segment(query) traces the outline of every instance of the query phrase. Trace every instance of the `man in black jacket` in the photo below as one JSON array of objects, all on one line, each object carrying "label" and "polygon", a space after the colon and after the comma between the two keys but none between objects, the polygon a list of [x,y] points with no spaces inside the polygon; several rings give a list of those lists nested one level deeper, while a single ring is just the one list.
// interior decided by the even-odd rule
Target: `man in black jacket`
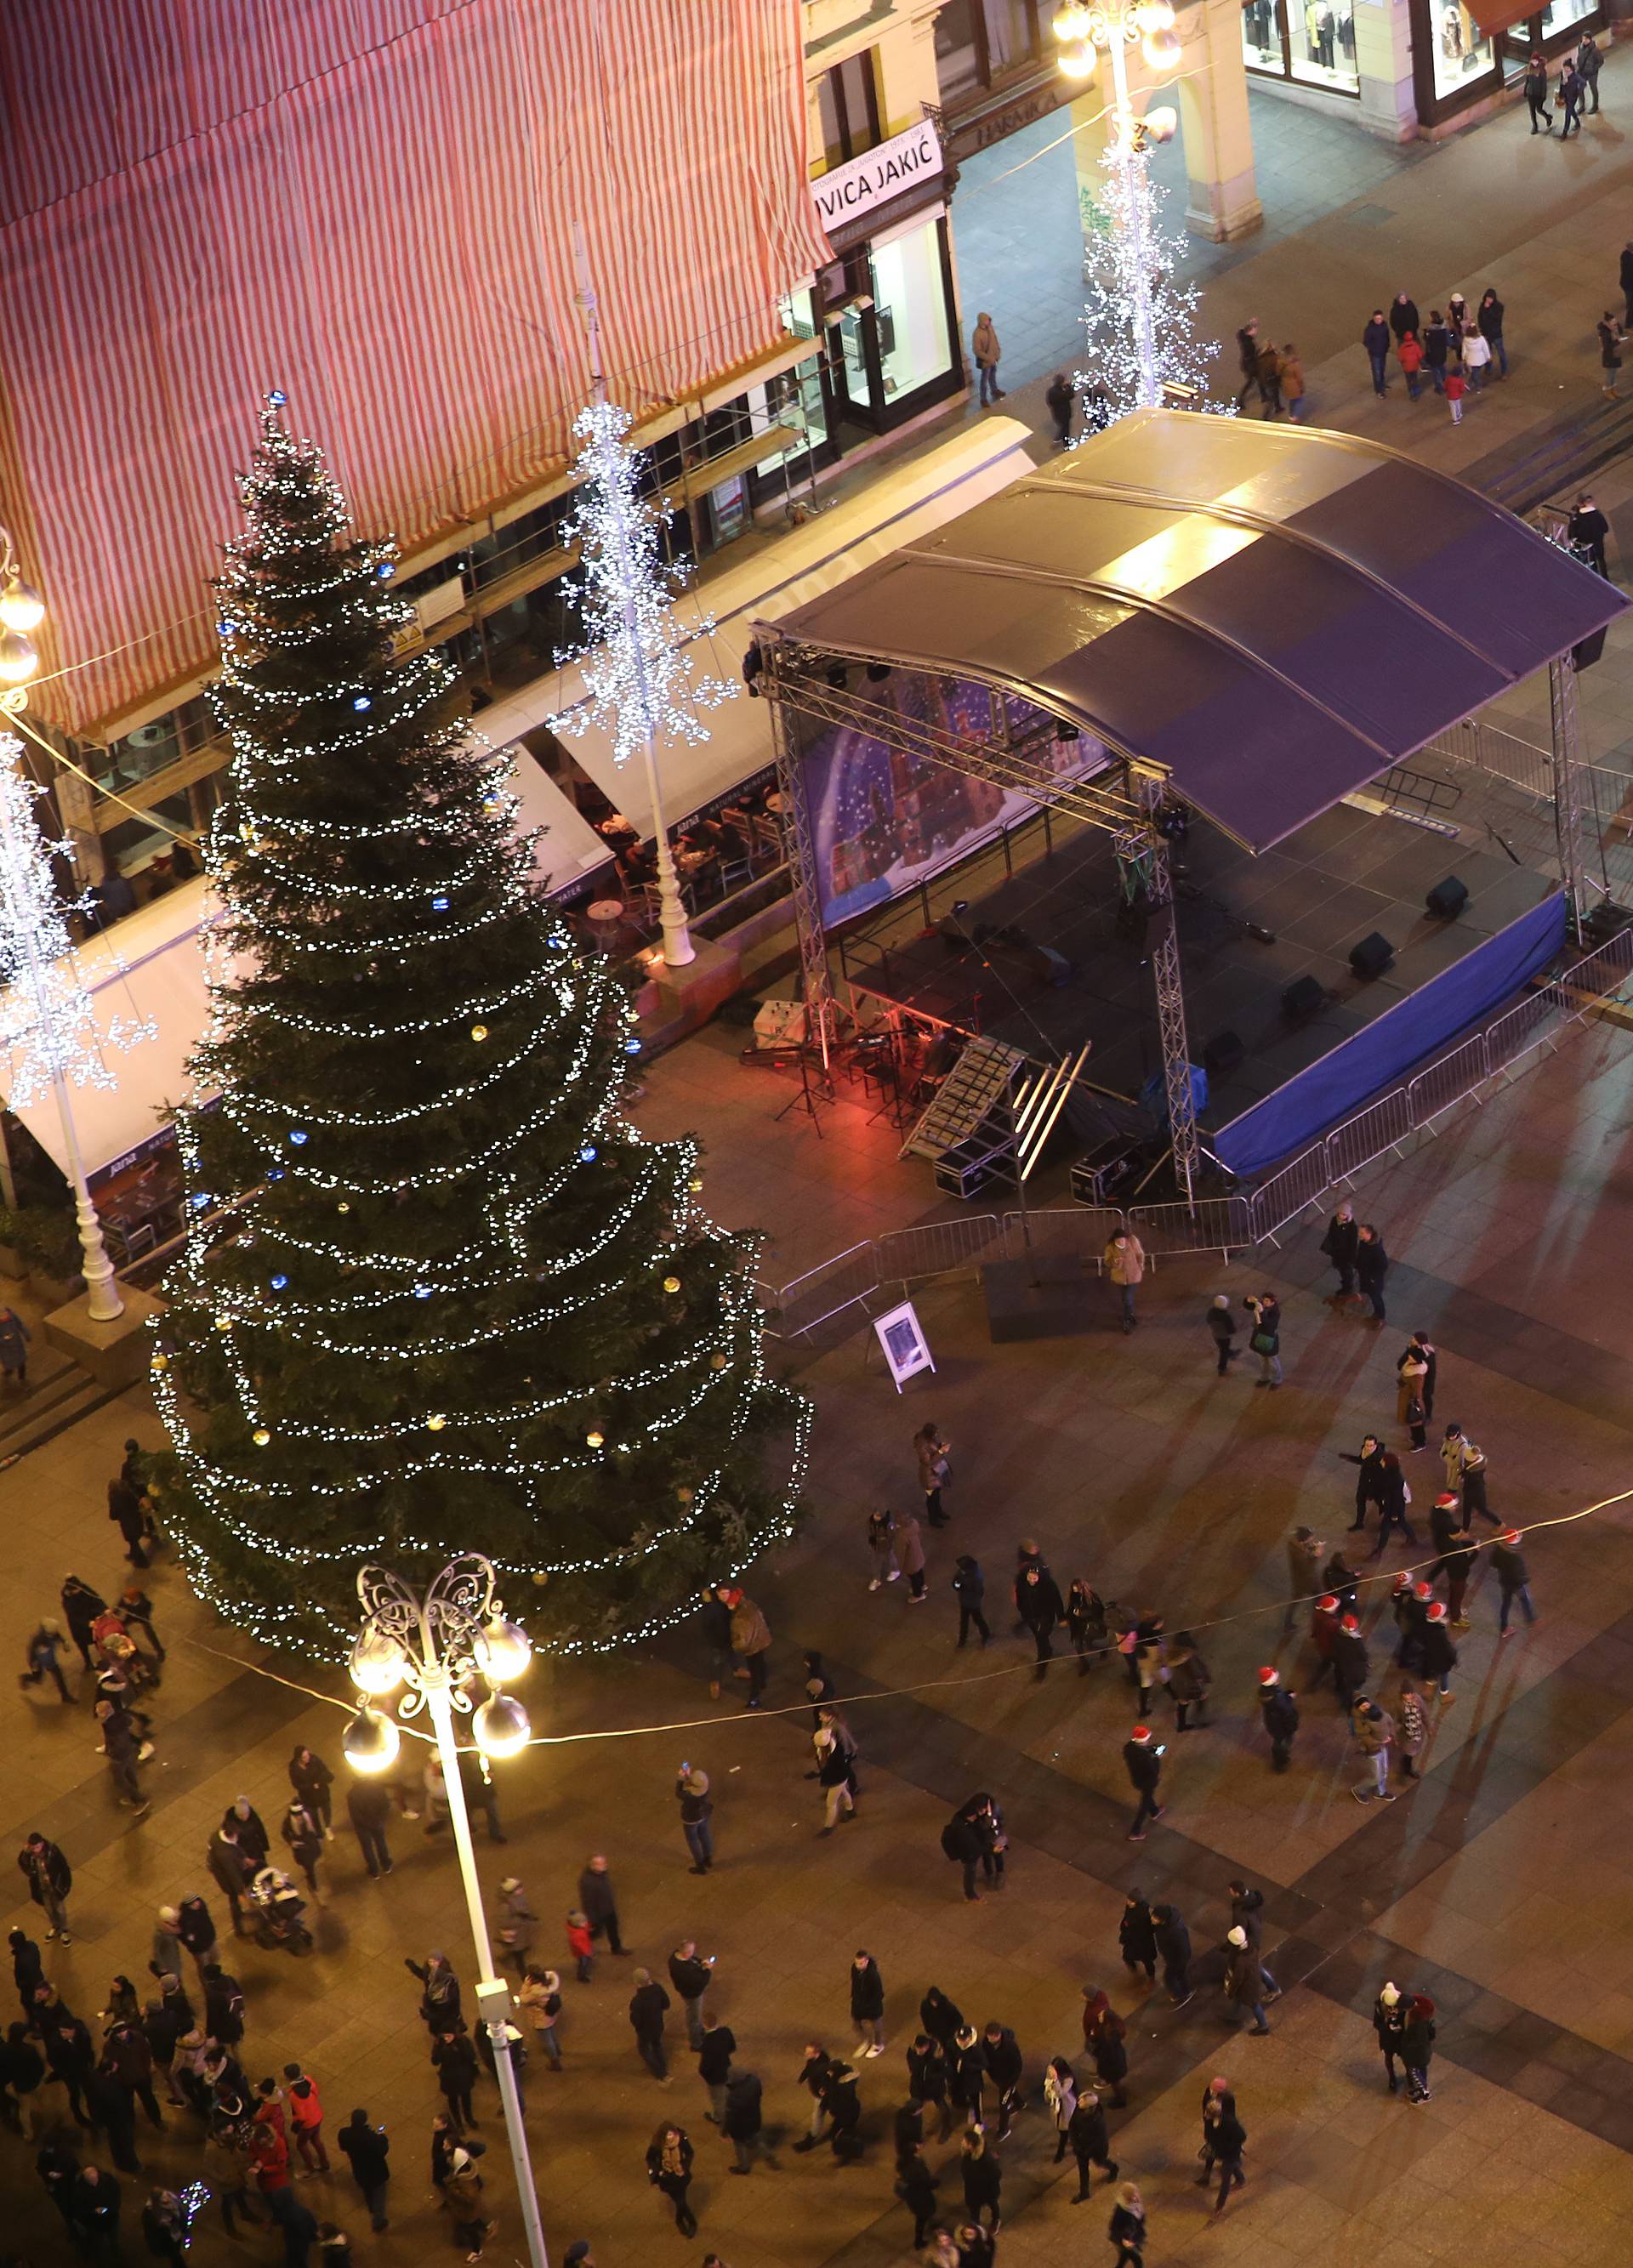
[{"label": "man in black jacket", "polygon": [[1046,1676],[1046,1664],[1053,1656],[1052,1632],[1063,1617],[1064,1608],[1058,1587],[1046,1567],[1036,1565],[1027,1568],[1018,1578],[1016,1588],[1016,1609],[1034,1639],[1037,1660],[1035,1676],[1039,1682]]},{"label": "man in black jacket", "polygon": [[1420,1658],[1422,1675],[1437,1683],[1442,1701],[1449,1705],[1454,1697],[1450,1694],[1450,1677],[1459,1658],[1447,1625],[1447,1610],[1443,1603],[1437,1602],[1429,1608],[1420,1643]]},{"label": "man in black jacket", "polygon": [[462,2134],[475,2121],[473,2091],[479,2067],[476,2049],[467,2031],[449,2028],[436,2036],[430,2057],[447,2104],[448,2119],[455,2134]]},{"label": "man in black jacket", "polygon": [[1020,2093],[1023,2066],[1023,2057],[1013,2030],[994,2021],[987,2023],[983,2035],[982,2053],[984,2065],[999,2096],[1000,2123],[996,2139],[1001,2141],[1009,2136],[1015,2110],[1021,2106]]},{"label": "man in black jacket", "polygon": [[1120,2166],[1109,2158],[1109,2140],[1105,2114],[1097,2095],[1086,2089],[1079,2096],[1068,2127],[1068,2140],[1078,2168],[1079,2189],[1074,2202],[1087,2201],[1091,2187],[1090,2167],[1097,2167],[1112,2182],[1117,2179]]},{"label": "man in black jacket", "polygon": [[682,2002],[690,2047],[695,2051],[700,2049],[704,2042],[703,2001],[712,1979],[715,1956],[699,1957],[695,1940],[688,1939],[676,1947],[669,1960],[669,1971],[674,1989]]},{"label": "man in black jacket", "polygon": [[629,2015],[639,2055],[661,2086],[669,2084],[663,2040],[666,2014],[671,2004],[669,1996],[644,1966],[634,1970],[635,1989],[629,2005]]},{"label": "man in black jacket", "polygon": [[798,2084],[806,2088],[813,2099],[813,2108],[807,2134],[794,2144],[795,2152],[806,2152],[816,2146],[821,2140],[827,2117],[826,2093],[828,2077],[833,2060],[819,2043],[808,2043],[805,2047],[803,2062],[798,2078]]},{"label": "man in black jacket", "polygon": [[720,2124],[725,2113],[727,2086],[737,2043],[730,2028],[715,2017],[705,2021],[703,2034],[697,2050],[699,2076],[708,2092],[711,2108],[707,2116],[711,2123]]},{"label": "man in black jacket", "polygon": [[616,1895],[604,1854],[595,1854],[589,1860],[579,1877],[579,1906],[587,1918],[593,1937],[599,1939],[604,1932],[610,1953],[620,1957],[625,1950],[621,1942],[619,1919]]},{"label": "man in black jacket", "polygon": [[[1341,1204],[1329,1223],[1319,1248],[1338,1274],[1339,1283],[1334,1300],[1350,1297],[1354,1292],[1358,1227],[1350,1204]],[[1382,372],[1388,349],[1389,333],[1380,313],[1374,313],[1363,340],[1372,363],[1375,389],[1381,395],[1385,391]]]},{"label": "man in black jacket", "polygon": [[939,2139],[944,2143],[951,2131],[952,2120],[949,2093],[947,2060],[940,2042],[922,2031],[916,2036],[906,2054],[909,2097],[922,2115],[925,2105],[937,2110],[940,2124]]},{"label": "man in black jacket", "polygon": [[389,2144],[383,2127],[371,2126],[366,2109],[353,2110],[349,2124],[337,2133],[336,2144],[347,2159],[376,2233],[383,2232],[388,2226],[385,2208],[389,2174],[388,2161]]},{"label": "man in black jacket", "polygon": [[961,1648],[966,1645],[969,1628],[972,1624],[979,1634],[980,1646],[984,1648],[988,1642],[990,1632],[982,1610],[984,1594],[984,1578],[976,1558],[967,1554],[957,1558],[951,1587],[958,1598],[960,1619],[957,1646]]},{"label": "man in black jacket", "polygon": [[1137,1725],[1122,1751],[1129,1779],[1140,1797],[1128,1833],[1129,1840],[1144,1841],[1146,1819],[1157,1820],[1164,1815],[1165,1807],[1156,1804],[1156,1793],[1161,1777],[1163,1751],[1148,1727]]},{"label": "man in black jacket", "polygon": [[1163,1903],[1151,1908],[1156,1948],[1164,1962],[1164,1981],[1173,2007],[1185,2007],[1193,1997],[1191,1973],[1192,1945],[1187,1926],[1175,1906]]},{"label": "man in black jacket", "polygon": [[1279,1673],[1268,1664],[1259,1671],[1259,1688],[1261,1719],[1271,1742],[1272,1770],[1285,1772],[1289,1764],[1291,1747],[1299,1722],[1296,1695],[1282,1686]]},{"label": "man in black jacket", "polygon": [[761,2081],[750,2071],[735,2071],[727,2087],[727,2107],[722,2124],[722,2134],[733,2143],[736,2162],[728,2170],[735,2175],[747,2176],[751,2170],[755,2157],[763,2154],[772,2166],[776,2162],[763,2133]]},{"label": "man in black jacket", "polygon": [[73,2187],[70,2225],[80,2236],[92,2259],[116,2263],[120,2259],[119,2221],[122,2199],[121,2185],[112,2176],[92,2164],[80,2170]]},{"label": "man in black jacket", "polygon": [[1394,2095],[1400,2087],[1395,2067],[1397,2058],[1404,2059],[1404,2039],[1407,2019],[1407,2002],[1393,1981],[1386,1981],[1381,1989],[1374,2007],[1372,2021],[1385,2067],[1389,2094]]},{"label": "man in black jacket", "polygon": [[378,1780],[357,1779],[348,1790],[347,1806],[350,1821],[358,1837],[370,1879],[392,1873],[393,1865],[384,1832],[392,1809],[390,1788]]},{"label": "man in black jacket", "polygon": [[17,1861],[28,1883],[31,1900],[43,1909],[49,1926],[44,1933],[48,1940],[59,1940],[65,1945],[72,1942],[66,1913],[66,1901],[72,1886],[72,1872],[61,1848],[37,1831],[29,1834]]},{"label": "man in black jacket", "polygon": [[1386,1319],[1384,1289],[1390,1260],[1379,1231],[1371,1224],[1363,1223],[1359,1229],[1356,1256],[1356,1272],[1359,1290],[1371,1307],[1372,1322],[1381,1325]]},{"label": "man in black jacket", "polygon": [[1369,360],[1375,394],[1381,398],[1385,395],[1387,388],[1387,358],[1390,347],[1391,333],[1381,309],[1375,309],[1364,328],[1362,341]]},{"label": "man in black jacket", "polygon": [[1344,1613],[1334,1638],[1332,1659],[1335,1685],[1341,1710],[1348,1716],[1357,1695],[1365,1690],[1370,1667],[1368,1650],[1355,1614]]},{"label": "man in black jacket", "polygon": [[972,1821],[961,1810],[954,1815],[942,1831],[942,1847],[945,1856],[961,1866],[964,1896],[970,1902],[979,1902],[982,1894],[975,1888],[977,1869],[981,1860],[983,1850],[982,1839]]},{"label": "man in black jacket", "polygon": [[721,1680],[732,1668],[731,1613],[712,1585],[701,1592],[698,1617],[707,1660],[710,1698],[719,1701],[721,1692]]},{"label": "man in black jacket", "polygon": [[1510,1627],[1510,1613],[1516,1599],[1519,1601],[1528,1625],[1537,1619],[1530,1594],[1528,1572],[1522,1549],[1521,1531],[1512,1528],[1504,1532],[1492,1546],[1491,1561],[1498,1578],[1501,1593],[1499,1634],[1503,1639],[1516,1634]]},{"label": "man in black jacket", "polygon": [[1374,1506],[1382,1513],[1384,1496],[1381,1469],[1385,1447],[1377,1435],[1364,1436],[1360,1453],[1339,1453],[1344,1460],[1358,1466],[1356,1496],[1356,1517],[1350,1524],[1350,1533],[1364,1530],[1368,1506]]}]

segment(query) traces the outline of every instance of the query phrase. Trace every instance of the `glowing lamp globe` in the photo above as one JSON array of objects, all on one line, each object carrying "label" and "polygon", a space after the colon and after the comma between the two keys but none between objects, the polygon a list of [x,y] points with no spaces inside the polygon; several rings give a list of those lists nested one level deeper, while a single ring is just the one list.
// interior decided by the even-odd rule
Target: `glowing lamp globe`
[{"label": "glowing lamp globe", "polygon": [[35,675],[41,664],[37,650],[29,639],[19,633],[9,629],[0,635],[0,681],[10,685],[19,685],[26,682]]},{"label": "glowing lamp globe", "polygon": [[355,1642],[350,1657],[349,1674],[354,1685],[363,1693],[377,1697],[391,1693],[403,1683],[406,1672],[403,1651],[397,1639],[379,1630],[366,1630]]},{"label": "glowing lamp globe", "polygon": [[343,1736],[343,1748],[349,1764],[362,1775],[374,1776],[387,1771],[398,1758],[402,1741],[396,1724],[388,1717],[366,1705],[349,1721]]},{"label": "glowing lamp globe", "polygon": [[1181,58],[1182,44],[1177,32],[1170,27],[1148,33],[1141,41],[1142,52],[1148,65],[1153,71],[1166,72],[1177,67]]},{"label": "glowing lamp globe", "polygon": [[503,1759],[521,1752],[530,1738],[530,1725],[525,1710],[514,1698],[500,1692],[492,1695],[474,1712],[473,1729],[477,1745],[486,1757]]},{"label": "glowing lamp globe", "polygon": [[1091,31],[1091,20],[1089,9],[1077,0],[1065,0],[1065,4],[1056,12],[1052,21],[1053,35],[1064,45],[1074,46],[1089,42]]},{"label": "glowing lamp globe", "polygon": [[1147,113],[1143,122],[1149,140],[1156,144],[1164,144],[1171,141],[1178,127],[1178,114],[1171,107],[1158,106]]},{"label": "glowing lamp globe", "polygon": [[1096,51],[1091,43],[1086,42],[1067,48],[1060,57],[1060,68],[1068,78],[1085,83],[1093,77],[1096,68]]},{"label": "glowing lamp globe", "polygon": [[513,1681],[525,1673],[531,1660],[531,1643],[518,1624],[497,1614],[484,1626],[474,1646],[477,1663],[485,1676],[500,1684]]},{"label": "glowing lamp globe", "polygon": [[1136,11],[1136,19],[1142,33],[1151,33],[1173,29],[1176,20],[1176,12],[1171,0],[1142,0]]},{"label": "glowing lamp globe", "polygon": [[0,623],[11,631],[25,635],[38,627],[45,615],[45,604],[40,593],[14,577],[0,591]]}]

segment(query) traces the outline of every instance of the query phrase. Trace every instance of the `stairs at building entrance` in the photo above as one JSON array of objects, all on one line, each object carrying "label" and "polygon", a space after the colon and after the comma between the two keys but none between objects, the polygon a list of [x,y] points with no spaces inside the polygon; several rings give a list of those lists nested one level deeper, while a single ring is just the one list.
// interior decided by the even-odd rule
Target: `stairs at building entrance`
[{"label": "stairs at building entrance", "polygon": [[4,1470],[115,1397],[116,1390],[109,1390],[75,1364],[40,1351],[36,1337],[27,1389],[18,1392],[0,1388],[0,1470]]}]

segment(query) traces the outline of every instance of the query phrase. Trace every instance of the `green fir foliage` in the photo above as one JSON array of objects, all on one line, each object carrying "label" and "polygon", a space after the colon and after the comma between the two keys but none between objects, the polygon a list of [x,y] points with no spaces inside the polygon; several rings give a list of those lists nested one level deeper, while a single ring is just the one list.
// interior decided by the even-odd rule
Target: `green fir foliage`
[{"label": "green fir foliage", "polygon": [[373,1557],[421,1583],[454,1551],[479,1549],[504,1571],[506,1602],[547,1647],[592,1651],[661,1625],[694,1594],[785,1533],[808,1426],[807,1406],[765,1376],[751,1238],[723,1234],[701,1213],[697,1145],[642,1139],[620,1112],[638,1049],[632,1012],[606,964],[580,952],[540,893],[503,766],[470,744],[451,671],[435,655],[393,656],[413,611],[392,593],[390,549],[356,539],[319,453],[269,407],[243,497],[248,523],[218,587],[224,669],[213,701],[234,755],[209,863],[225,913],[212,946],[212,1025],[192,1065],[201,1099],[179,1115],[193,1225],[156,1343],[153,1383],[173,1438],[166,1510],[192,1580],[233,1624],[317,1658],[344,1654],[355,1628],[357,1571]]}]

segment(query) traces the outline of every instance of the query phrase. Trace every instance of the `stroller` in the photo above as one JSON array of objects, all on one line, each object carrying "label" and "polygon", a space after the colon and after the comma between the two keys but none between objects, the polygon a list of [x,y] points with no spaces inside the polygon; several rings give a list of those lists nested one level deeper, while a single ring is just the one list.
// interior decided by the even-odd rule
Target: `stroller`
[{"label": "stroller", "polygon": [[283,1946],[297,1955],[311,1951],[314,1941],[303,1919],[305,1903],[289,1877],[279,1869],[269,1864],[257,1870],[246,1893],[254,1918],[256,1942],[268,1948]]}]

